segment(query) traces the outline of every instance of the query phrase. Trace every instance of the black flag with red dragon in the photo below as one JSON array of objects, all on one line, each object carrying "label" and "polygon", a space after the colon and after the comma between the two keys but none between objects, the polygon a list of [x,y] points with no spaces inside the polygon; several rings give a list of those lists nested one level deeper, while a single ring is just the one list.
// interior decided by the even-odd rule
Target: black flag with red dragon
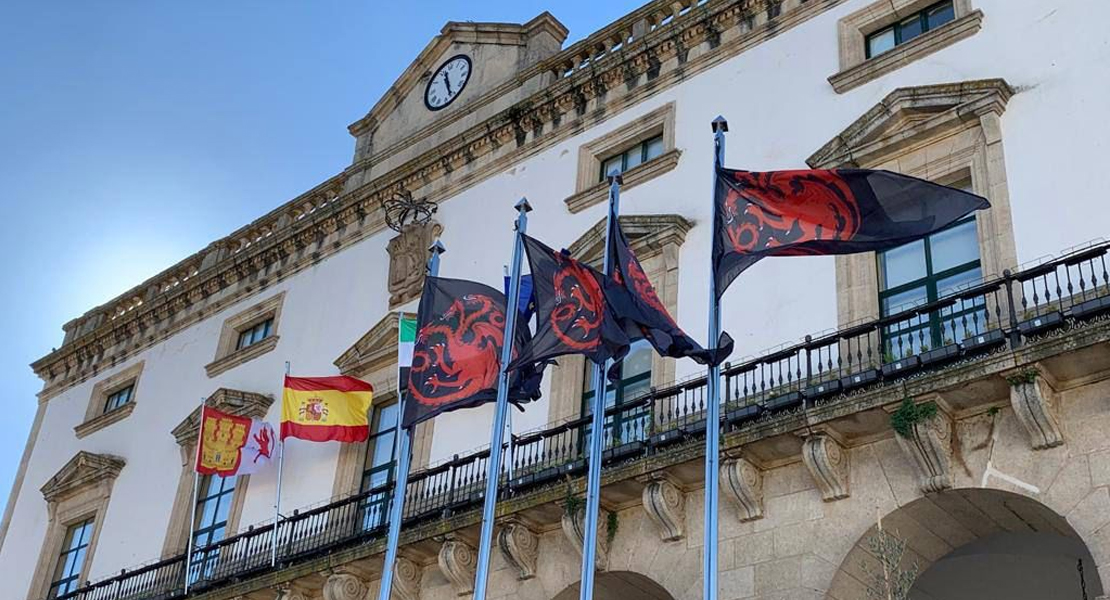
[{"label": "black flag with red dragon", "polygon": [[619,286],[616,282],[570,256],[567,252],[554,250],[535,239],[524,235],[524,244],[531,270],[537,326],[533,341],[509,364],[511,369],[542,362],[558,356],[580,353],[599,365],[610,359],[620,359],[627,353],[630,342],[611,308],[609,298]]},{"label": "black flag with red dragon", "polygon": [[765,256],[827,255],[886,250],[923,237],[942,229],[973,212],[990,207],[986,199],[971,193],[888,171],[854,169],[753,172],[720,168],[717,173],[715,194],[716,214],[713,255],[718,298],[739,274]]},{"label": "black flag with red dragon", "polygon": [[[471,407],[496,400],[499,370],[505,329],[506,299],[502,293],[491,287],[471,281],[426,276],[418,313],[417,330],[402,426],[406,428],[444,412]],[[538,398],[543,366],[529,364],[511,374],[509,401],[520,403]],[[517,328],[514,343],[514,356],[529,345],[530,335],[526,323]]]}]

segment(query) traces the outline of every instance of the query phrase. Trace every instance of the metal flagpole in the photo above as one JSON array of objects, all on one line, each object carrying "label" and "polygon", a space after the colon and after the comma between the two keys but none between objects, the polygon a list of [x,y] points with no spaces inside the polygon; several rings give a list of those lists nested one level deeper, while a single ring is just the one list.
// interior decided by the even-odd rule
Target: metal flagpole
[{"label": "metal flagpole", "polygon": [[190,514],[190,527],[188,533],[188,542],[186,560],[184,572],[185,574],[184,593],[188,594],[190,583],[189,570],[191,566],[194,546],[194,534],[195,526],[196,506],[199,495],[199,473],[197,469],[199,461],[203,430],[203,410],[207,399],[202,397],[200,402],[199,421],[193,466],[194,474],[194,480],[193,493]]},{"label": "metal flagpole", "polygon": [[[276,490],[274,508],[275,513],[272,536],[271,559],[271,567],[275,567],[276,563],[280,517],[280,497],[283,477],[284,453],[284,439],[279,432],[278,436],[280,447],[277,475]],[[289,361],[285,361],[285,375],[288,376],[291,371],[291,365]]]},{"label": "metal flagpole", "polygon": [[[593,595],[598,527],[598,516],[600,505],[600,477],[604,435],[604,422],[606,387],[606,364],[597,364],[593,372],[594,390],[588,468],[586,510],[583,543],[580,590],[580,600],[591,600]],[[606,231],[603,264],[603,274],[608,277],[611,270],[610,239],[619,211],[620,185],[624,182],[619,174],[609,176],[609,210],[606,223]]]},{"label": "metal flagpole", "polygon": [[[714,365],[708,369],[707,389],[705,472],[705,511],[703,600],[716,600],[718,596],[718,524],[719,468],[720,406],[720,365]],[[712,121],[714,136],[714,157],[712,186],[713,202],[711,228],[711,256],[716,229],[717,206],[716,199],[717,169],[724,165],[725,145],[725,134],[728,130],[728,123],[721,115]],[[716,269],[711,259],[709,282],[708,336],[707,345],[712,349],[716,349],[721,330],[720,315],[720,305],[716,289]]]},{"label": "metal flagpole", "polygon": [[515,206],[518,213],[515,229],[511,274],[508,294],[495,415],[491,430],[490,453],[487,468],[487,477],[483,511],[483,518],[478,548],[479,553],[475,577],[473,600],[485,600],[492,547],[492,541],[498,485],[500,478],[509,391],[510,375],[506,368],[511,361],[516,328],[523,249],[523,237],[527,228],[527,215],[532,209],[526,198],[522,198]]},{"label": "metal flagpole", "polygon": [[[389,525],[387,544],[379,593],[379,600],[390,600],[394,570],[397,555],[405,495],[411,459],[411,431],[400,426],[404,418],[406,396],[400,380],[398,386],[399,407],[398,418],[398,433],[395,445],[397,475],[394,485],[393,497],[390,504]],[[430,256],[427,268],[427,276],[438,277],[440,256],[446,249],[438,239],[429,248]]]},{"label": "metal flagpole", "polygon": [[[513,453],[513,441],[512,410],[506,410],[506,431],[502,442],[505,447],[508,458],[507,465],[507,474],[510,490],[514,476]],[[511,281],[512,277],[508,265],[503,265],[503,272],[505,277]],[[519,298],[519,283],[518,284],[518,289],[516,294]],[[519,299],[517,308],[519,314]],[[507,441],[504,439],[507,435]]]}]

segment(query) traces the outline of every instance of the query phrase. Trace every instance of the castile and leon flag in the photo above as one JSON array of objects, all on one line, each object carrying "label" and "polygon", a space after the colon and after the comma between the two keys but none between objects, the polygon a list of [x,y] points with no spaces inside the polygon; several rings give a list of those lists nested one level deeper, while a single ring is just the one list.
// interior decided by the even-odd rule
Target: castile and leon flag
[{"label": "castile and leon flag", "polygon": [[368,411],[372,403],[373,389],[369,383],[348,376],[299,377],[285,376],[282,405],[281,440],[291,437],[316,442],[336,441],[350,443],[365,441],[369,434],[369,422]]},{"label": "castile and leon flag", "polygon": [[221,476],[248,475],[269,464],[274,453],[276,437],[270,424],[256,419],[229,414],[205,405],[201,410],[200,419],[199,444],[195,469],[199,474]]}]

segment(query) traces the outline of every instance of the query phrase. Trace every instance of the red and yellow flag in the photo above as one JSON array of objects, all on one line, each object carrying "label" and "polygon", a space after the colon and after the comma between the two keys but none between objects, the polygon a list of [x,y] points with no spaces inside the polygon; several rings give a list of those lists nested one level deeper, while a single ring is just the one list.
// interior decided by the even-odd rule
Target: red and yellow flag
[{"label": "red and yellow flag", "polygon": [[255,472],[262,466],[269,464],[275,447],[273,431],[269,424],[259,420],[229,414],[204,405],[201,411],[200,420],[199,444],[195,469],[199,474],[225,476],[249,474]]},{"label": "red and yellow flag", "polygon": [[312,441],[360,442],[367,439],[369,432],[368,411],[372,401],[373,388],[370,384],[355,378],[346,376],[312,377],[296,377],[286,376],[284,384],[281,426],[281,439],[292,437]]}]

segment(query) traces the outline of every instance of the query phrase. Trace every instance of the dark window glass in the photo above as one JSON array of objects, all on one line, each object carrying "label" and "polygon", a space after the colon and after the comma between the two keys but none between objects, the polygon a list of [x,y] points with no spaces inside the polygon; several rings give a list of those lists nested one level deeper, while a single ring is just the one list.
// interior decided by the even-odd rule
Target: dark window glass
[{"label": "dark window glass", "polygon": [[639,143],[623,151],[604,158],[601,162],[600,180],[604,181],[609,176],[622,173],[663,154],[663,137],[660,135]]},{"label": "dark window glass", "polygon": [[[633,343],[621,366],[621,379],[617,382],[608,381],[606,386],[605,409],[634,400],[650,391],[651,367],[654,350],[647,341],[642,339]],[[605,418],[606,445],[610,446],[641,439],[647,436],[648,416],[646,408],[619,412]],[[582,412],[584,416],[592,414],[594,402],[594,363],[586,360]]]},{"label": "dark window glass", "polygon": [[926,32],[941,26],[955,19],[953,0],[944,0],[906,18],[891,26],[870,34],[865,38],[866,56],[870,58],[888,51],[901,44],[908,42]]},{"label": "dark window glass", "polygon": [[189,572],[191,581],[210,577],[218,559],[219,550],[206,548],[222,540],[226,535],[227,525],[235,490],[236,476],[222,477],[213,475],[202,478],[196,499],[195,526],[192,536],[193,554]]},{"label": "dark window glass", "polygon": [[[878,254],[878,267],[881,280],[880,303],[881,315],[886,316],[935,301],[976,284],[982,276],[975,218],[970,217],[930,236]],[[961,299],[951,306],[892,325],[883,330],[883,358],[888,362],[961,341],[967,336],[983,332],[988,325],[983,298]]]},{"label": "dark window glass", "polygon": [[95,521],[91,518],[70,526],[67,530],[48,594],[48,598],[54,598],[70,593],[79,587],[80,579]]},{"label": "dark window glass", "polygon": [[368,495],[363,508],[363,524],[365,529],[373,529],[386,523],[388,508],[389,492],[387,486],[393,482],[396,474],[396,439],[398,431],[399,403],[372,407],[370,436],[367,441],[366,454],[359,492],[366,492],[377,489],[384,490]]},{"label": "dark window glass", "polygon": [[250,327],[241,331],[237,342],[236,349],[242,349],[255,344],[267,338],[272,334],[273,318],[269,318]]},{"label": "dark window glass", "polygon": [[104,412],[106,413],[117,409],[129,403],[132,397],[134,388],[133,384],[127,386],[109,394],[105,402]]}]

